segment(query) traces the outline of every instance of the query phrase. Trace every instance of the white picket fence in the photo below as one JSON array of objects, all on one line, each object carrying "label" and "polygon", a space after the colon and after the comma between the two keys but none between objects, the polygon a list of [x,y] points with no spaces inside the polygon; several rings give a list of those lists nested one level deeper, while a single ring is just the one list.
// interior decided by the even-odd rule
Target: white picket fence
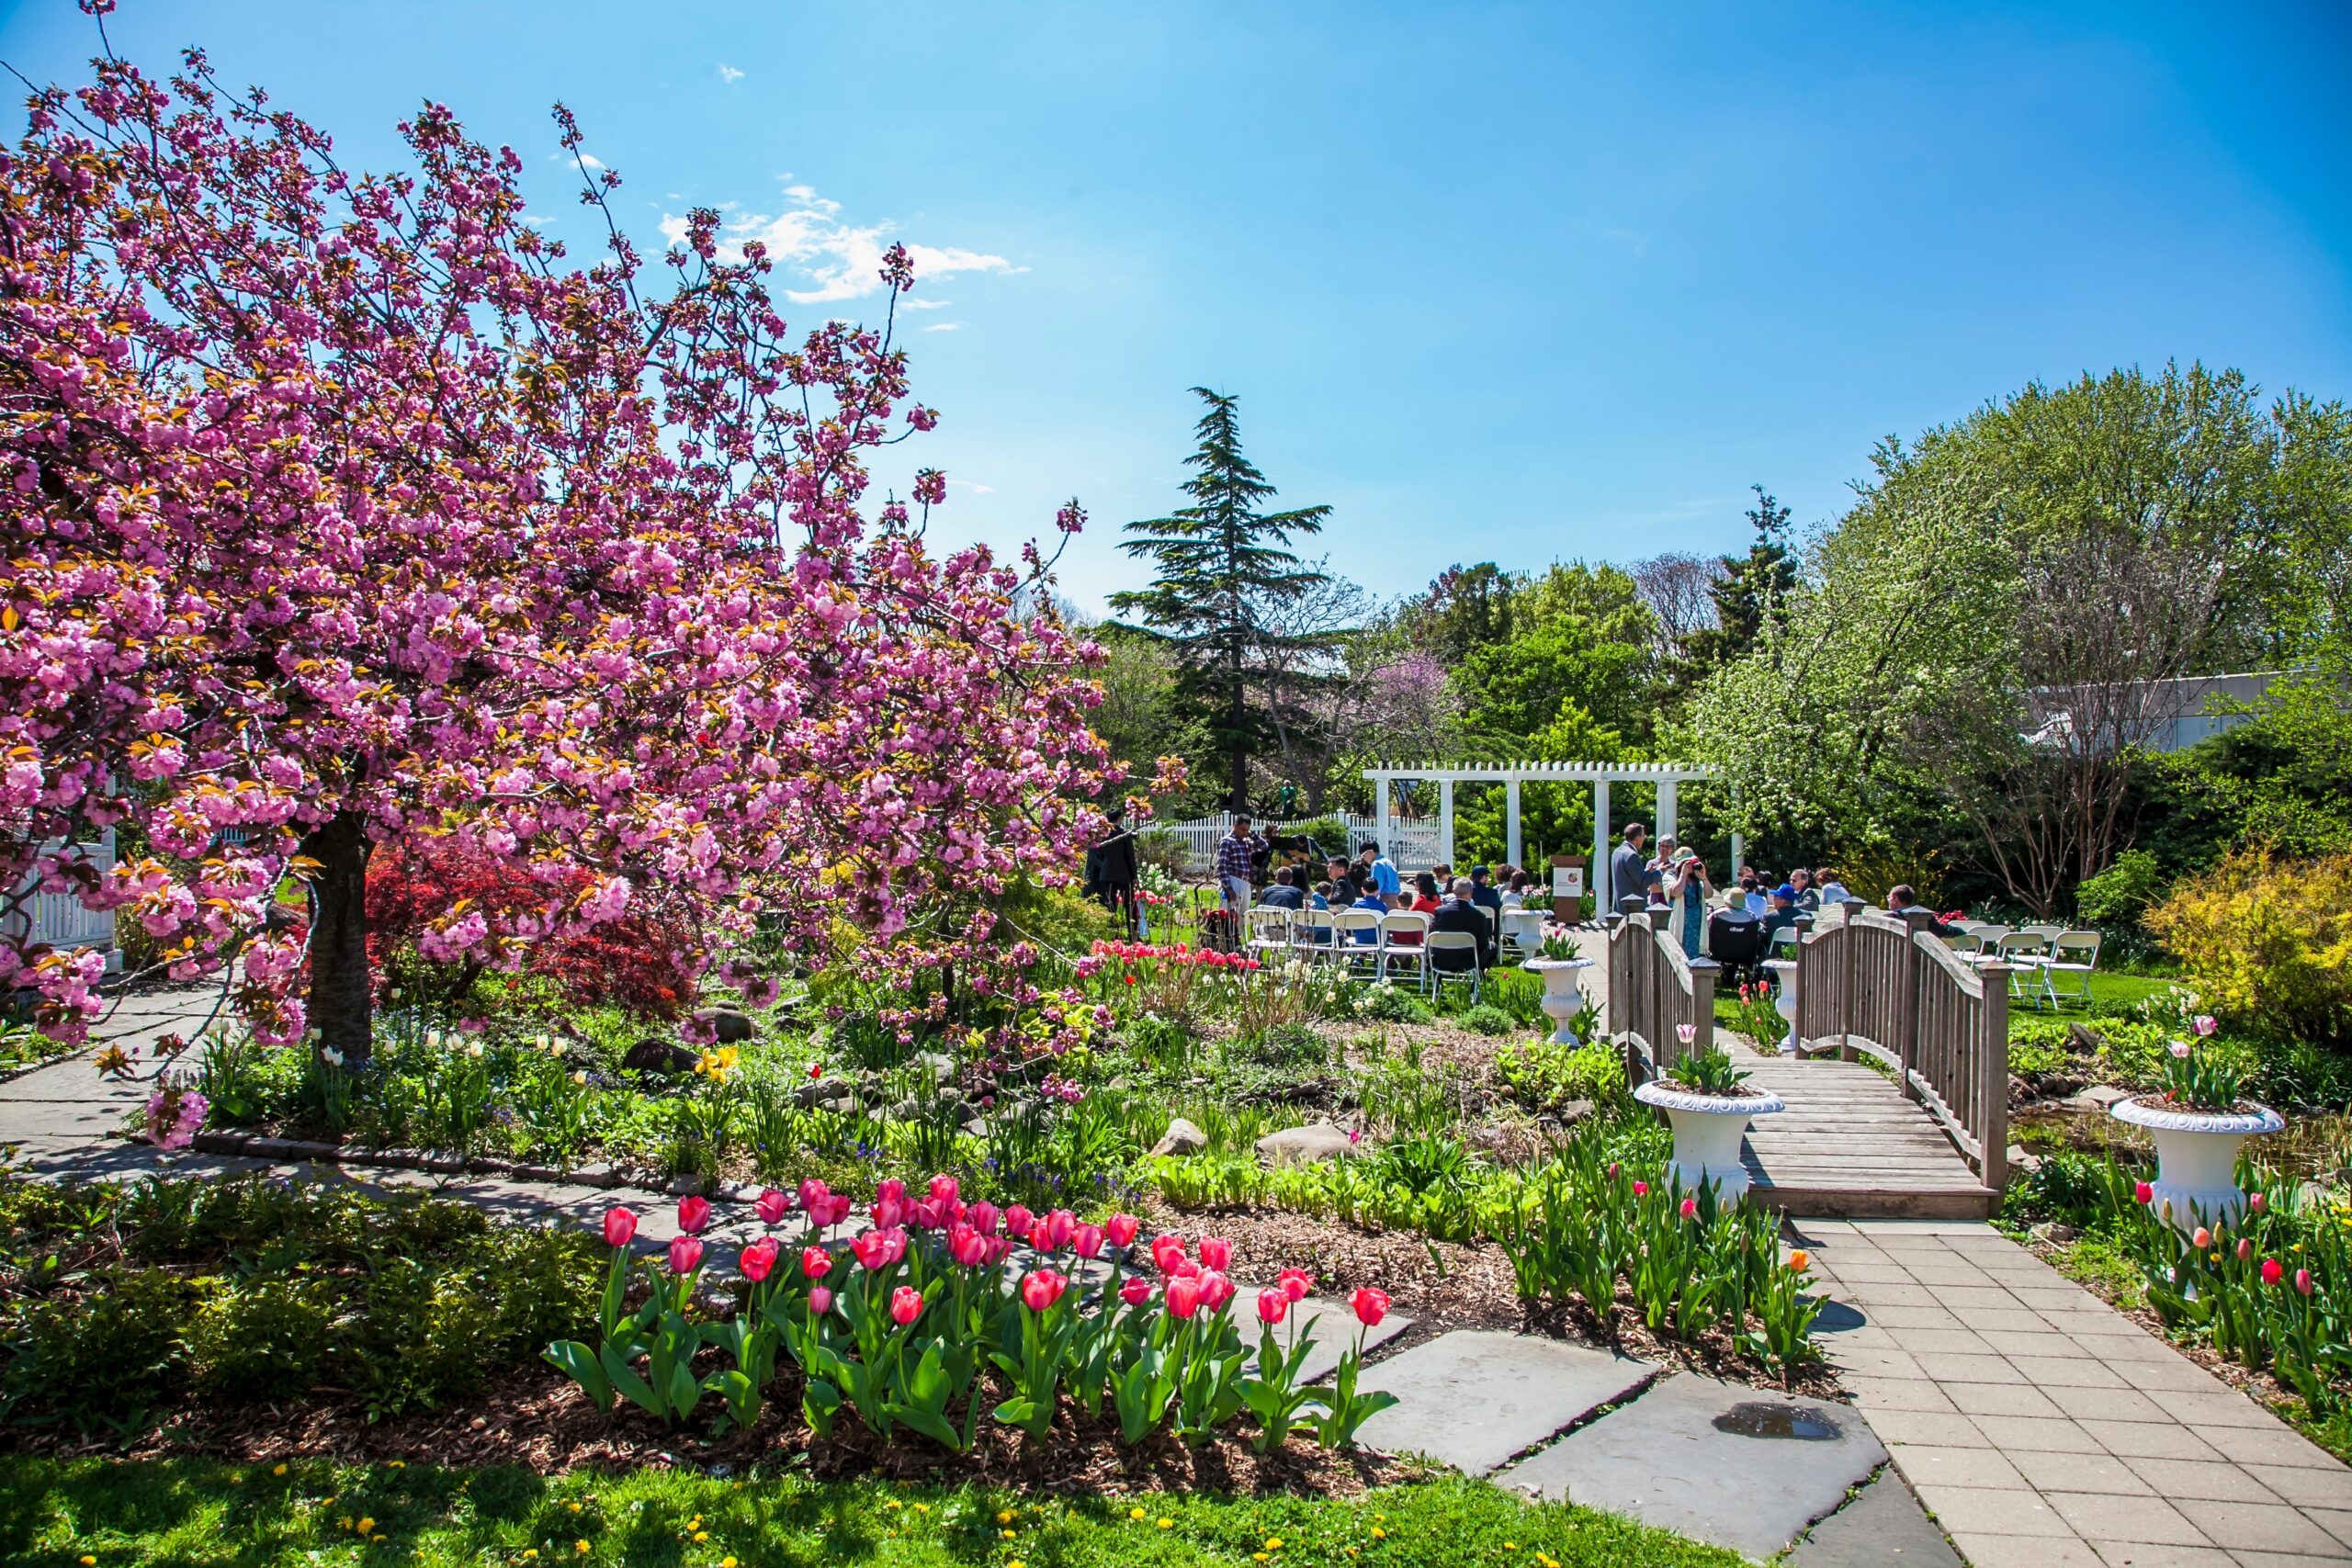
[{"label": "white picket fence", "polygon": [[[122,957],[115,940],[115,912],[88,910],[75,895],[33,891],[28,897],[12,898],[5,910],[0,910],[0,935],[13,941],[66,950],[95,948],[105,953],[109,971],[120,968]],[[102,874],[112,870],[116,854],[115,835],[109,828],[97,843],[74,846],[81,856],[95,864]],[[61,846],[53,843],[44,846],[44,852],[55,852]],[[30,885],[20,885],[20,893]]]},{"label": "white picket fence", "polygon": [[[1384,852],[1403,874],[1427,869],[1435,863],[1439,834],[1436,823],[1397,818],[1385,837],[1378,818],[1337,813],[1327,813],[1283,823],[1252,823],[1260,831],[1276,834],[1290,831],[1309,822],[1335,817],[1347,829],[1347,852],[1351,859],[1358,845],[1368,839],[1381,843]],[[1187,866],[1197,874],[1206,874],[1213,866],[1216,842],[1229,834],[1234,821],[1231,812],[1181,822],[1148,824],[1144,832],[1168,834],[1182,842]]]}]

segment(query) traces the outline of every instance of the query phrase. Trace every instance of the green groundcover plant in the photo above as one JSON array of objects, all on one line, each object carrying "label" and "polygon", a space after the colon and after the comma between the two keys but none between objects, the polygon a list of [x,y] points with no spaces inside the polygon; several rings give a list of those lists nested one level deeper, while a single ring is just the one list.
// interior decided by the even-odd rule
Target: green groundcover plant
[{"label": "green groundcover plant", "polygon": [[1531,1505],[1485,1483],[1450,1478],[1376,1488],[1352,1499],[1149,1493],[1034,1497],[1005,1489],[816,1481],[784,1467],[719,1479],[685,1469],[544,1476],[514,1469],[222,1463],[199,1460],[130,1462],[0,1458],[0,1560],[60,1568],[93,1561],[108,1568],[254,1568],[288,1562],[402,1562],[435,1568],[628,1564],[629,1568],[797,1568],[821,1563],[875,1564],[876,1568],[1247,1568],[1260,1561],[1316,1568],[1452,1568],[1469,1563],[1510,1563],[1531,1568],[1736,1568],[1738,1557],[1617,1517],[1566,1505]]}]

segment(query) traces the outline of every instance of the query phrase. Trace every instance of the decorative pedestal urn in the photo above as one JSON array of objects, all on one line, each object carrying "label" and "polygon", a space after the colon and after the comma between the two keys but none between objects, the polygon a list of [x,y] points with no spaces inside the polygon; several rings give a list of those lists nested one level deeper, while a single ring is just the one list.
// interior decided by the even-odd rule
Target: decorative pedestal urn
[{"label": "decorative pedestal urn", "polygon": [[1787,1030],[1778,1048],[1784,1055],[1796,1055],[1797,979],[1798,963],[1791,959],[1766,960],[1763,966],[1773,973],[1778,983],[1775,987],[1775,1008],[1787,1023]]},{"label": "decorative pedestal urn", "polygon": [[1672,1127],[1674,1154],[1666,1169],[1667,1178],[1693,1191],[1702,1183],[1715,1186],[1720,1203],[1734,1204],[1742,1200],[1751,1182],[1740,1157],[1740,1146],[1750,1118],[1783,1111],[1785,1103],[1775,1094],[1760,1091],[1736,1096],[1700,1095],[1655,1079],[1634,1089],[1635,1100],[1665,1111]]},{"label": "decorative pedestal urn", "polygon": [[2244,1111],[2212,1112],[2174,1108],[2153,1098],[2122,1100],[2109,1108],[2109,1114],[2120,1122],[2148,1130],[2157,1148],[2158,1174],[2152,1186],[2151,1208],[2161,1216],[2170,1205],[2169,1222],[2185,1235],[2199,1224],[2233,1224],[2245,1208],[2245,1195],[2236,1185],[2235,1166],[2241,1146],[2247,1137],[2277,1133],[2285,1127],[2284,1119],[2269,1107],[2256,1105]]},{"label": "decorative pedestal urn", "polygon": [[1540,976],[1545,989],[1540,1004],[1543,1010],[1556,1024],[1552,1043],[1573,1045],[1581,1043],[1570,1028],[1570,1021],[1584,1007],[1583,998],[1576,984],[1577,972],[1594,964],[1592,959],[1579,958],[1565,959],[1533,959],[1523,964],[1523,970]]},{"label": "decorative pedestal urn", "polygon": [[1541,949],[1545,914],[1541,908],[1521,908],[1502,911],[1504,939],[1522,953],[1534,953]]}]

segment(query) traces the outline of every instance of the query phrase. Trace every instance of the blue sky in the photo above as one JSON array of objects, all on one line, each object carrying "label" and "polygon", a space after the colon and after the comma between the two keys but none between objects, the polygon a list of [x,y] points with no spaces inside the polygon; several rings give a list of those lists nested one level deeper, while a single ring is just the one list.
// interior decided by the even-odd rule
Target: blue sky
[{"label": "blue sky", "polygon": [[[1016,544],[1076,492],[1095,520],[1064,561],[1065,590],[1089,608],[1138,575],[1113,546],[1117,524],[1173,506],[1200,383],[1239,393],[1250,451],[1292,504],[1331,502],[1334,566],[1385,595],[1412,590],[1453,560],[1514,565],[1738,547],[1747,484],[1775,489],[1804,525],[1835,515],[1877,437],[1949,420],[2026,381],[2177,356],[2241,367],[2267,388],[2352,393],[2352,6],[1940,6],[842,5],[126,4],[108,25],[120,51],[153,66],[201,41],[230,82],[260,82],[366,167],[397,162],[392,123],[426,96],[449,103],[481,138],[516,145],[558,232],[587,242],[545,111],[560,96],[581,114],[593,154],[625,175],[619,209],[644,239],[697,203],[799,249],[800,318],[866,313],[865,256],[892,237],[929,249],[911,322],[919,393],[945,417],[882,469],[900,485],[916,461],[944,468],[955,485],[939,532]],[[0,56],[35,80],[79,80],[95,35],[68,0],[7,10]]]}]

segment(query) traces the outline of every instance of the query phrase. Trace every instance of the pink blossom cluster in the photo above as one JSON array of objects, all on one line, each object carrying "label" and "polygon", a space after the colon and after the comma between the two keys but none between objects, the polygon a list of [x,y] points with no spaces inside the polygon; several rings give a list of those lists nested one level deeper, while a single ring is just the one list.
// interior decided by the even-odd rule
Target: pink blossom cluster
[{"label": "pink blossom cluster", "polygon": [[[831,321],[794,340],[770,295],[763,247],[722,255],[717,212],[699,209],[655,263],[613,225],[605,254],[583,267],[526,220],[517,152],[475,143],[439,104],[401,126],[415,170],[384,176],[345,170],[322,133],[263,98],[225,93],[195,51],[166,83],[107,56],[86,88],[37,94],[22,141],[0,156],[0,323],[13,367],[0,467],[0,887],[65,891],[141,924],[175,978],[239,974],[234,1001],[268,1041],[368,1027],[351,946],[266,923],[288,874],[311,880],[318,921],[332,926],[368,845],[407,832],[446,833],[531,870],[549,891],[543,906],[497,917],[454,908],[419,942],[433,956],[518,964],[528,944],[644,914],[715,950],[756,919],[820,958],[853,929],[870,974],[903,976],[907,1020],[944,1016],[944,976],[1022,1006],[1020,964],[968,907],[1023,877],[1061,882],[1119,773],[1088,727],[1101,649],[1035,608],[1036,551],[1025,576],[978,547],[934,550],[924,532],[945,479],[931,468],[868,520],[866,454],[937,423],[911,396],[892,333]],[[74,1039],[100,1008],[85,958],[0,941],[0,985],[38,988],[45,1030]],[[123,823],[154,848],[102,877],[62,845]],[[892,308],[914,276],[903,247],[883,261]],[[619,176],[605,171],[581,196],[600,209]]]},{"label": "pink blossom cluster", "polygon": [[173,1152],[189,1147],[209,1110],[207,1097],[191,1089],[165,1085],[150,1097],[143,1112],[143,1135],[157,1147]]}]

